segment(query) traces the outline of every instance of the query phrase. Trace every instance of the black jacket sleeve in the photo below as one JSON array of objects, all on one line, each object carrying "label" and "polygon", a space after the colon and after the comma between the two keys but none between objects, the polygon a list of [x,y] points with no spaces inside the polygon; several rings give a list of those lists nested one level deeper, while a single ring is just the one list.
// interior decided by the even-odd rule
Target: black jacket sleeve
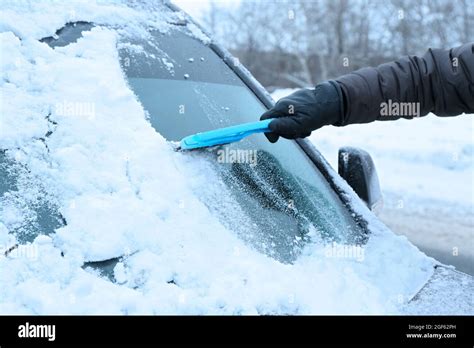
[{"label": "black jacket sleeve", "polygon": [[[474,113],[474,43],[469,43],[449,50],[429,49],[423,57],[412,56],[404,57],[394,62],[383,64],[375,68],[364,68],[343,76],[335,80],[341,87],[344,100],[344,112],[343,119],[335,125],[342,126],[355,123],[366,123],[378,120],[391,120],[401,118],[412,118],[418,116],[423,116],[430,112],[440,116],[452,116],[464,113]],[[405,114],[400,109],[398,114],[382,112],[383,107],[393,106],[393,102],[398,103],[417,103],[418,113],[409,115]]]}]

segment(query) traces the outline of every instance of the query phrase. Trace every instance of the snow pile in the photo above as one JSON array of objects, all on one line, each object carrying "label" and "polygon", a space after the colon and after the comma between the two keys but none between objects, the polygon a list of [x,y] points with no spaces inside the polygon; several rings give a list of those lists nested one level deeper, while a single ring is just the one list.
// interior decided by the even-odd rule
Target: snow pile
[{"label": "snow pile", "polygon": [[[76,43],[53,49],[35,39],[55,31],[66,20],[63,14],[73,10],[76,20],[116,17],[115,21],[133,19],[137,13],[120,5],[115,6],[81,2],[61,2],[61,11],[46,2],[22,3],[10,2],[6,8],[7,18],[2,18],[1,51],[9,54],[2,56],[0,81],[2,101],[0,146],[10,158],[27,167],[55,203],[68,224],[49,236],[40,236],[27,246],[33,253],[15,252],[0,256],[0,313],[124,313],[225,313],[229,314],[322,313],[395,313],[426,281],[432,273],[433,260],[421,253],[404,238],[395,236],[359,204],[357,209],[367,214],[374,232],[364,250],[364,257],[360,259],[330,255],[321,243],[310,244],[294,265],[282,264],[253,250],[212,216],[196,194],[196,190],[219,190],[203,178],[207,165],[205,160],[196,155],[176,153],[165,140],[147,121],[143,109],[127,85],[120,68],[116,46],[118,30],[96,26]],[[101,260],[122,255],[129,255],[113,269],[117,283],[111,283],[88,269],[80,268],[85,261]],[[5,221],[0,220],[0,242],[6,249],[15,243],[7,229]],[[203,172],[202,177],[189,177],[190,172]]]},{"label": "snow pile", "polygon": [[2,0],[2,19],[0,25],[0,32],[10,31],[20,38],[40,39],[44,37],[52,36],[59,29],[69,22],[86,21],[129,29],[136,31],[148,26],[165,31],[168,27],[167,22],[181,19],[182,15],[168,13],[165,18],[160,10],[163,5],[160,1],[147,4],[147,8],[151,7],[155,11],[145,10],[145,4],[140,2],[133,3],[133,7],[127,5],[126,1],[101,0],[84,2],[80,0],[60,1],[50,0],[30,1]]}]

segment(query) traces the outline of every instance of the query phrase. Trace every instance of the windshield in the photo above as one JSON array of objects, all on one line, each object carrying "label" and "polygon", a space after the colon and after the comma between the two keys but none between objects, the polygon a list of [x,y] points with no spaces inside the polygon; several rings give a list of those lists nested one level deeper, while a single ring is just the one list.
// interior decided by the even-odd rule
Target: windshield
[{"label": "windshield", "polygon": [[[356,242],[362,235],[360,228],[324,178],[295,142],[283,139],[274,144],[269,143],[263,134],[257,134],[236,143],[203,150],[195,150],[188,156],[198,156],[207,162],[209,189],[202,189],[198,195],[221,222],[259,250],[283,262],[290,262],[294,260],[308,241],[322,238],[326,240],[342,242]],[[166,34],[152,31],[147,39],[124,37],[119,45],[121,64],[131,87],[147,112],[152,126],[168,140],[177,141],[186,136],[194,133],[256,120],[266,109],[252,92],[212,49],[179,29]]]},{"label": "windshield", "polygon": [[8,231],[15,236],[17,241],[21,243],[32,242],[39,233],[48,235],[54,232],[55,229],[64,225],[64,220],[58,211],[53,198],[48,195],[38,179],[34,177],[26,167],[18,163],[13,155],[14,151],[0,150],[0,229],[3,224]]}]

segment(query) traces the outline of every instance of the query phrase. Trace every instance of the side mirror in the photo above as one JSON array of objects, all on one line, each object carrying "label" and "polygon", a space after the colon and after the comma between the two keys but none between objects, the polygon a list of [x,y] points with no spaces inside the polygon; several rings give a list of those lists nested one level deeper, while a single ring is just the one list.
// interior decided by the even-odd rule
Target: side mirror
[{"label": "side mirror", "polygon": [[370,210],[376,213],[381,211],[383,204],[383,200],[379,182],[375,166],[371,157],[367,152],[361,149],[353,147],[343,147],[339,149],[338,160],[338,172],[341,177],[345,179],[348,183],[358,195],[366,204]]}]

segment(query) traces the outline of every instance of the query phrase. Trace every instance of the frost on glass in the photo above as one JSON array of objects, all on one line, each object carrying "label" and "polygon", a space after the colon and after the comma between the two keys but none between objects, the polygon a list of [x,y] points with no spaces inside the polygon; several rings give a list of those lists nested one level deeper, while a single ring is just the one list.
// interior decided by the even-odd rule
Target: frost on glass
[{"label": "frost on glass", "polygon": [[[195,186],[196,195],[223,224],[256,249],[283,262],[293,262],[309,241],[361,243],[365,236],[326,180],[310,161],[296,143],[283,139],[275,144],[270,144],[263,135],[259,133],[240,142],[211,149],[197,150],[187,154],[200,169],[198,176],[205,172],[203,180]],[[186,136],[194,133],[256,120],[266,109],[251,91],[212,49],[180,30],[172,30],[167,34],[152,32],[148,39],[123,37],[118,46],[122,68],[132,89],[148,114],[149,123],[168,140],[177,141]],[[223,151],[246,151],[256,154],[256,161],[252,163],[229,160],[218,161],[218,152]]]},{"label": "frost on glass", "polygon": [[18,163],[8,155],[8,151],[0,151],[0,222],[5,225],[8,231],[15,236],[17,241],[22,244],[27,242],[31,242],[40,234],[48,235],[54,232],[55,229],[64,225],[65,223],[50,195],[48,195],[38,179],[31,174],[27,167]]}]

